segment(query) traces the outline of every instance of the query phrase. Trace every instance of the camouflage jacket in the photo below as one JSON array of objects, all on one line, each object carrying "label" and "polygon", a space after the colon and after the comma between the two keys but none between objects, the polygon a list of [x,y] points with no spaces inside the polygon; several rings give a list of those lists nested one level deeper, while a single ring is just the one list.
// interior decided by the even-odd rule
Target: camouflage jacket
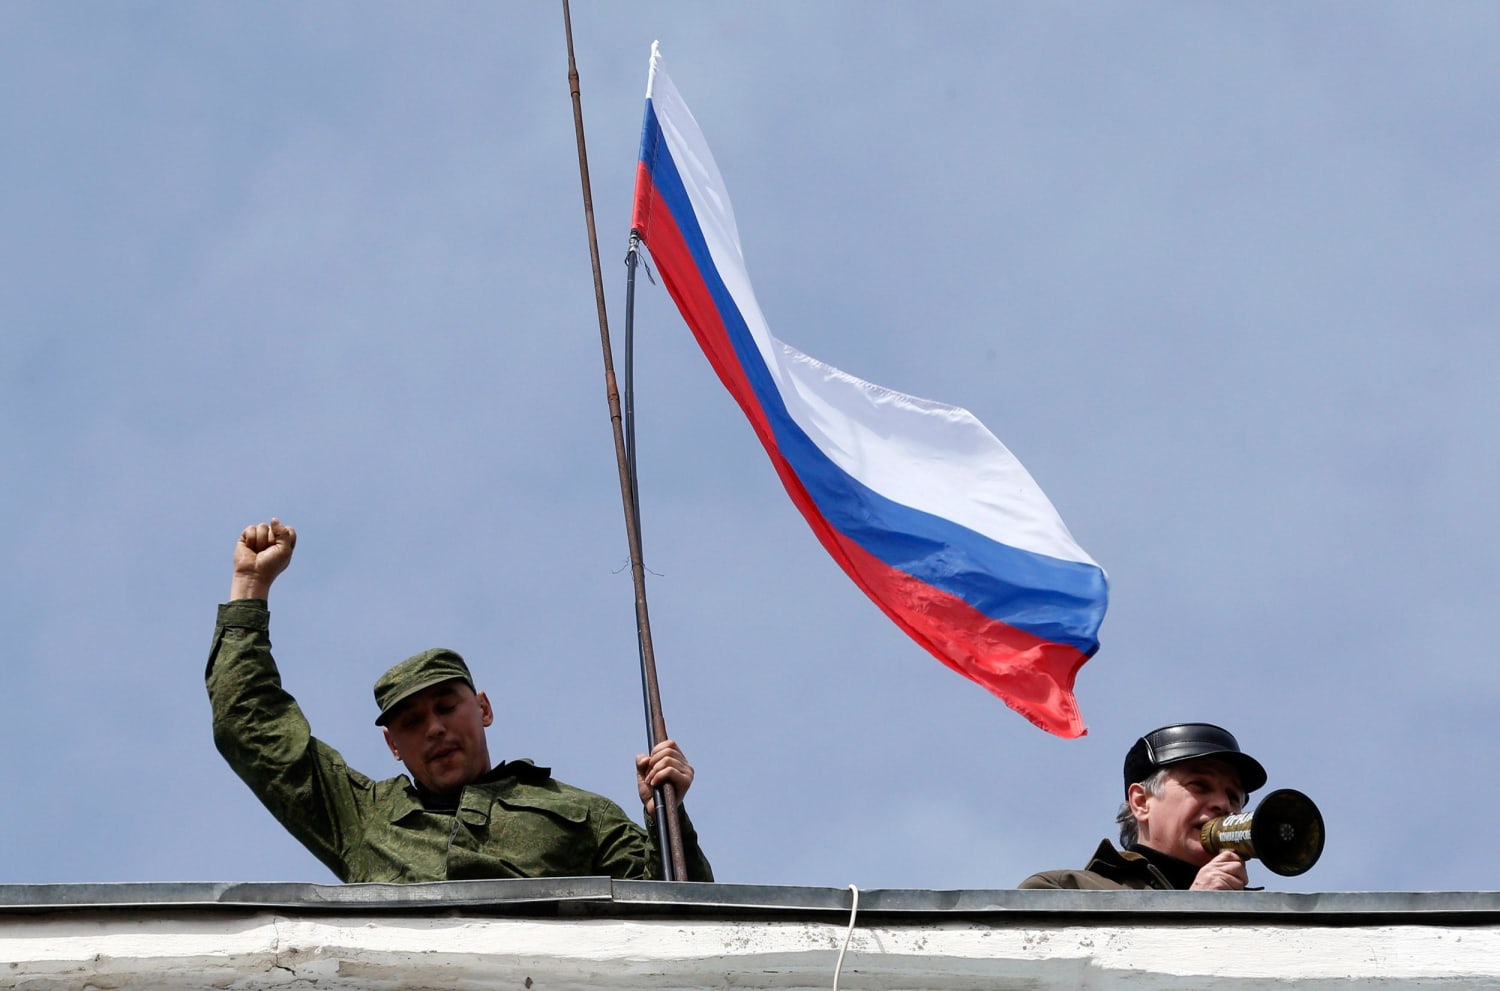
[{"label": "camouflage jacket", "polygon": [[[376,782],[348,766],[336,750],[314,737],[298,704],[281,686],[268,635],[269,613],[264,600],[246,599],[221,605],[206,674],[216,745],[225,759],[281,824],[344,882],[410,882],[483,878],[604,875],[624,879],[655,879],[663,874],[653,838],[607,798],[552,780],[549,770],[521,760],[504,763],[465,788],[452,808],[428,808],[416,786],[404,775]],[[681,819],[690,880],[711,881],[711,870],[684,809]]]}]

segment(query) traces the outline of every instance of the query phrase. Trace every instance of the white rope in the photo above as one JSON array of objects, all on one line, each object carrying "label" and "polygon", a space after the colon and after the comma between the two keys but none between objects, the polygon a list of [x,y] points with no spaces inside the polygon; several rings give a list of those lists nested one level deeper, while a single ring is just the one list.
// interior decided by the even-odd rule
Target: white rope
[{"label": "white rope", "polygon": [[838,991],[839,979],[843,961],[854,929],[858,910],[859,896],[859,889],[853,883],[849,885],[852,894],[852,901],[851,912],[844,942],[838,956],[833,981],[833,991]]}]

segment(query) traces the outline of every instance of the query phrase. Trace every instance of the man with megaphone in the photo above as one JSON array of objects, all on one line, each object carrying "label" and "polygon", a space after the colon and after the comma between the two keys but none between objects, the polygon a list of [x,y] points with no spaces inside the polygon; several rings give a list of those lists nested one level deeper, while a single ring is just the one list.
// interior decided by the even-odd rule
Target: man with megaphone
[{"label": "man with megaphone", "polygon": [[1126,755],[1124,766],[1125,799],[1117,817],[1123,849],[1117,849],[1106,839],[1083,870],[1052,870],[1033,875],[1021,883],[1020,888],[1244,890],[1249,879],[1243,855],[1230,849],[1211,850],[1204,841],[1204,826],[1214,820],[1242,813],[1249,793],[1264,785],[1268,776],[1259,762],[1241,750],[1235,737],[1222,727],[1206,723],[1180,723],[1159,728],[1138,739]]}]

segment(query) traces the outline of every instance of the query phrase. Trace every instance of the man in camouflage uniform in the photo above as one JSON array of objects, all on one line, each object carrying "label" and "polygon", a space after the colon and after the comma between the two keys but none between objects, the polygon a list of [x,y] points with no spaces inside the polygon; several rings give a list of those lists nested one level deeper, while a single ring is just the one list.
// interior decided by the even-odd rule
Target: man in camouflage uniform
[{"label": "man in camouflage uniform", "polygon": [[[283,689],[271,652],[267,598],[271,584],[291,561],[296,532],[274,519],[245,528],[236,546],[230,601],[221,606],[206,675],[218,750],[282,825],[341,879],[348,882],[406,882],[482,878],[603,875],[631,879],[662,877],[660,859],[653,838],[607,798],[563,784],[529,761],[490,762],[484,729],[493,723],[493,710],[458,653],[441,648],[425,651],[396,665],[376,682],[375,694],[386,743],[411,774],[377,782],[348,767],[336,750],[314,737],[296,701]],[[638,790],[654,828],[654,787],[673,784],[679,801],[691,785],[694,772],[673,740],[636,759]],[[690,881],[713,880],[685,810],[679,810]]]}]

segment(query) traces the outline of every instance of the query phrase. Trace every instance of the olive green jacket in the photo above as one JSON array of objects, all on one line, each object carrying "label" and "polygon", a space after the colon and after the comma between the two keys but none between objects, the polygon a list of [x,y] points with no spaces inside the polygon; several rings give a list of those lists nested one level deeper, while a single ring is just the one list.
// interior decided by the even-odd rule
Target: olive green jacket
[{"label": "olive green jacket", "polygon": [[[377,782],[347,766],[338,752],[313,736],[298,703],[283,689],[271,652],[266,601],[246,598],[221,605],[206,674],[216,746],[276,819],[344,882],[410,882],[483,878],[607,876],[624,879],[655,879],[663,875],[653,838],[610,800],[552,779],[549,770],[522,760],[504,763],[462,790],[455,809],[428,809],[415,785],[404,775]],[[680,818],[690,880],[712,881],[712,872],[684,809]]]},{"label": "olive green jacket", "polygon": [[1139,853],[1118,850],[1106,839],[1101,844],[1084,870],[1069,869],[1048,871],[1032,875],[1018,886],[1023,889],[1085,889],[1089,890],[1148,889],[1173,890],[1173,886],[1162,872]]}]

